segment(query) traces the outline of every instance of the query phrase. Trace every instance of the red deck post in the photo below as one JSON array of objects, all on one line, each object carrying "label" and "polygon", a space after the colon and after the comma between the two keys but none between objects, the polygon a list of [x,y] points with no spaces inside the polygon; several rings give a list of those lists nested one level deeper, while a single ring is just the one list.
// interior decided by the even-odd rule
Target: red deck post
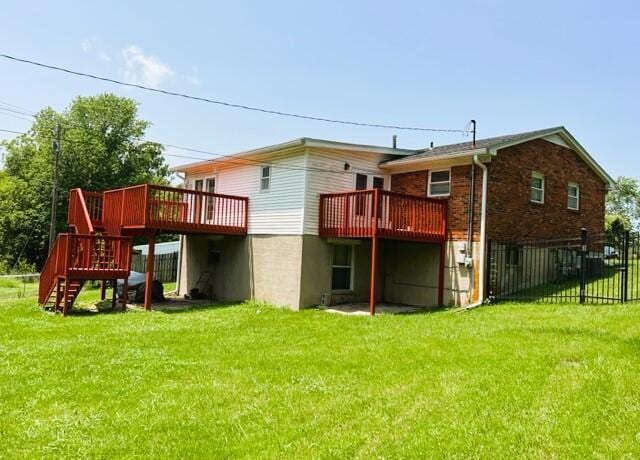
[{"label": "red deck post", "polygon": [[100,280],[100,300],[103,301],[105,300],[106,296],[106,281],[104,280]]},{"label": "red deck post", "polygon": [[375,315],[376,301],[376,273],[378,242],[377,227],[378,229],[378,212],[379,190],[374,188],[373,201],[373,208],[372,212],[373,216],[372,231],[371,265],[370,286],[370,290],[369,309],[370,315]]},{"label": "red deck post", "polygon": [[154,270],[154,262],[155,240],[155,235],[153,235],[148,238],[148,249],[145,285],[144,308],[147,312],[151,309],[152,291],[152,286]]}]

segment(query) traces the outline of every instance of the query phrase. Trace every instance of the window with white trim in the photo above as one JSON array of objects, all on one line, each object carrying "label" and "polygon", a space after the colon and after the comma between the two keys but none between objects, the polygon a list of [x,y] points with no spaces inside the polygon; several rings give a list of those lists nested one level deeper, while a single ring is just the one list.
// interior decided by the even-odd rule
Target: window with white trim
[{"label": "window with white trim", "polygon": [[567,190],[567,205],[568,209],[575,210],[579,210],[579,198],[580,192],[579,185],[575,183],[569,182]]},{"label": "window with white trim", "polygon": [[331,289],[335,291],[346,290],[352,290],[353,272],[353,245],[347,244],[335,244],[333,247],[332,272]]},{"label": "window with white trim", "polygon": [[260,190],[263,191],[269,190],[270,186],[271,178],[271,166],[262,166],[261,168],[260,185]]},{"label": "window with white trim", "polygon": [[531,193],[530,198],[531,202],[540,204],[544,204],[545,179],[544,175],[536,172],[533,172],[531,176]]},{"label": "window with white trim", "polygon": [[427,193],[429,197],[437,197],[448,196],[450,193],[450,168],[445,170],[430,170],[428,178],[428,193]]}]

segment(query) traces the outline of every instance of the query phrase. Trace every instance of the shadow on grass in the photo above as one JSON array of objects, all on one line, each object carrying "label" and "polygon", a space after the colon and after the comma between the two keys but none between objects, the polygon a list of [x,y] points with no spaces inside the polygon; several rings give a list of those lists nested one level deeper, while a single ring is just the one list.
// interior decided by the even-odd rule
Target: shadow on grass
[{"label": "shadow on grass", "polygon": [[[172,305],[172,301],[168,301],[152,304],[152,312],[156,313],[171,314],[182,314],[208,310],[215,310],[229,308],[243,304],[243,302],[211,303],[200,302],[194,303],[187,303],[181,300]],[[142,304],[129,303],[125,312],[122,311],[120,302],[116,304],[115,309],[112,305],[111,300],[105,300],[84,306],[74,307],[68,311],[68,316],[77,316],[79,317],[86,316],[109,315],[120,314],[128,312],[144,312],[144,308]]]}]

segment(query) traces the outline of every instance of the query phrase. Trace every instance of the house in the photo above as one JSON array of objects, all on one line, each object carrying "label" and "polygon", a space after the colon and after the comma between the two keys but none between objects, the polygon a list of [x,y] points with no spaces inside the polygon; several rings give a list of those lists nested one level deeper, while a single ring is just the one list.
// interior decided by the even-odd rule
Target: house
[{"label": "house", "polygon": [[[156,237],[160,233],[180,234],[178,288],[180,295],[195,289],[222,301],[253,299],[296,309],[323,304],[368,302],[372,314],[378,301],[419,306],[470,305],[485,299],[487,242],[495,239],[550,238],[576,235],[582,227],[593,233],[603,231],[605,194],[614,181],[563,126],[471,142],[413,150],[305,138],[173,168],[185,180],[182,188],[146,184],[101,192],[71,190],[68,221],[72,232],[59,235],[41,274],[39,301],[66,314],[86,280],[125,280],[131,269],[132,236],[145,236],[148,241],[147,285],[152,281]],[[151,307],[151,295],[145,296],[145,309]]]},{"label": "house", "polygon": [[[206,290],[220,300],[255,299],[296,309],[320,304],[369,301],[372,313],[378,301],[422,306],[447,305],[467,305],[484,299],[486,243],[489,239],[549,238],[577,232],[583,227],[595,232],[603,231],[605,195],[613,180],[563,126],[470,142],[412,150],[303,138],[276,145],[177,167],[173,171],[183,174],[185,189],[248,197],[247,235],[189,234],[181,238],[181,259],[178,290],[186,294],[206,274]],[[215,218],[217,206],[212,200],[201,208],[203,222]]]}]

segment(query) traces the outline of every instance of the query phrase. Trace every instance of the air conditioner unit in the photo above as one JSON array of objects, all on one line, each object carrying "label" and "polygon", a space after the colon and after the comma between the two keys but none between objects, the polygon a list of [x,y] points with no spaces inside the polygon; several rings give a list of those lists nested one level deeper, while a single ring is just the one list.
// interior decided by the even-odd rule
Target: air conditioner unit
[{"label": "air conditioner unit", "polygon": [[320,305],[326,307],[332,306],[331,305],[331,297],[332,297],[330,292],[326,292],[324,293],[323,294],[322,292]]}]

